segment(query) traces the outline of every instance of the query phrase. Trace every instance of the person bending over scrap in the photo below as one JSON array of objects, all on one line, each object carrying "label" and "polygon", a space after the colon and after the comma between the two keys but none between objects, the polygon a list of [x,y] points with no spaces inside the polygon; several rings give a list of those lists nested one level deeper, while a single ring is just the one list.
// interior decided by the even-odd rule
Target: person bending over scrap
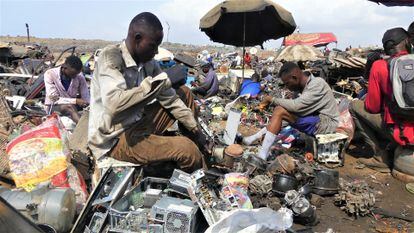
[{"label": "person bending over scrap", "polygon": [[[62,66],[47,70],[44,75],[44,80],[46,92],[45,103],[48,113],[52,107],[52,111],[58,112],[63,115],[68,116],[76,123],[78,122],[80,118],[77,107],[85,107],[89,104],[90,98],[89,90],[85,78],[81,72],[83,66],[81,60],[75,56],[68,56]],[[79,93],[82,98],[76,98]]]},{"label": "person bending over scrap", "polygon": [[196,87],[193,91],[193,92],[201,97],[206,99],[207,98],[217,95],[217,94],[219,90],[219,82],[217,76],[211,63],[207,62],[202,62],[201,67],[202,75],[205,76],[201,84]]},{"label": "person bending over scrap", "polygon": [[265,135],[262,145],[258,155],[262,159],[266,160],[270,149],[277,135],[281,129],[283,120],[288,122],[292,127],[302,132],[312,136],[319,134],[326,134],[335,132],[339,122],[339,114],[336,101],[332,91],[328,84],[321,78],[311,75],[307,77],[297,64],[290,62],[286,62],[281,68],[279,75],[286,87],[290,90],[299,94],[297,98],[291,99],[274,98],[270,96],[265,96],[260,106],[266,106],[270,104],[276,105],[268,126],[264,128],[254,135],[244,138],[243,142],[248,145]]},{"label": "person bending over scrap", "polygon": [[[203,150],[206,143],[206,138],[199,128],[195,118],[195,103],[190,90],[183,85],[187,75],[185,69],[182,65],[176,65],[167,70],[162,72],[157,62],[153,59],[163,38],[163,28],[158,18],[150,12],[143,12],[133,18],[130,24],[126,40],[118,45],[110,45],[102,50],[91,84],[91,104],[88,140],[90,149],[97,161],[106,154],[118,160],[145,165],[173,161],[183,170],[189,172],[202,167],[202,154],[197,145]],[[191,139],[181,136],[163,136],[164,131],[174,124],[176,119],[186,128],[187,134]]]}]

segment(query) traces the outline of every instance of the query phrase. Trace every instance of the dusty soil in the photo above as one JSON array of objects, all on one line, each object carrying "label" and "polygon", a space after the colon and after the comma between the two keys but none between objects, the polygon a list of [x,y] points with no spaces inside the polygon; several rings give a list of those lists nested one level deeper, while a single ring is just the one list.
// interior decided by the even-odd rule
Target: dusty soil
[{"label": "dusty soil", "polygon": [[[405,184],[395,179],[389,174],[382,174],[368,168],[358,169],[356,158],[352,155],[347,154],[344,167],[338,168],[341,177],[347,181],[358,180],[365,180],[376,192],[376,206],[387,210],[399,213],[403,213],[412,218],[414,217],[414,194],[410,194],[405,188]],[[349,217],[348,215],[333,204],[333,197],[324,198],[324,203],[321,207],[317,209],[317,213],[320,223],[312,229],[316,232],[327,232],[328,228],[336,232],[414,232],[414,223],[409,223],[405,221],[391,218],[381,218],[381,216],[373,216],[373,215],[357,218]],[[296,225],[293,229],[303,229],[303,226]]]}]

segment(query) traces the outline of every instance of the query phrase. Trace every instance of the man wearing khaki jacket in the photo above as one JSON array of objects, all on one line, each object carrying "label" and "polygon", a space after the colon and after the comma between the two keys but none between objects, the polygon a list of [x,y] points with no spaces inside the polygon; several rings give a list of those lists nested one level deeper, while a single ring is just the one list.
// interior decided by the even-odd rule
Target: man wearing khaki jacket
[{"label": "man wearing khaki jacket", "polygon": [[[131,21],[126,40],[118,45],[107,46],[101,53],[91,84],[91,104],[88,139],[89,146],[96,159],[108,155],[119,160],[146,165],[154,163],[172,161],[185,171],[191,171],[202,166],[202,154],[197,146],[201,148],[206,145],[206,139],[199,129],[194,116],[195,108],[194,100],[188,88],[181,86],[185,81],[186,73],[182,66],[176,66],[163,73],[159,66],[153,59],[163,38],[162,25],[156,16],[147,12],[139,14]],[[162,136],[163,132],[173,124],[175,120],[178,120],[192,140],[186,137],[176,136]]]}]

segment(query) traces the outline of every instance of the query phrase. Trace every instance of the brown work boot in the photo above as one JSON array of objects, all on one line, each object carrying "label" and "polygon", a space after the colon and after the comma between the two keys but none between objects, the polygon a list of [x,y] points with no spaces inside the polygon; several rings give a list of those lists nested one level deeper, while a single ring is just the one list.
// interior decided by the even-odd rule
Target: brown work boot
[{"label": "brown work boot", "polygon": [[381,161],[380,161],[375,157],[371,158],[360,158],[356,161],[359,163],[364,165],[369,168],[377,171],[383,173],[390,173],[391,171],[388,165],[385,163]]},{"label": "brown work boot", "polygon": [[375,156],[371,158],[358,158],[357,162],[366,166],[367,167],[382,173],[389,173],[391,172],[392,160],[387,150],[382,150],[384,149],[377,148],[376,150],[377,152]]},{"label": "brown work boot", "polygon": [[387,151],[385,150],[376,150],[378,151],[376,155],[374,157],[370,158],[358,158],[357,162],[366,166],[367,167],[382,173],[390,173],[391,171],[392,161]]}]

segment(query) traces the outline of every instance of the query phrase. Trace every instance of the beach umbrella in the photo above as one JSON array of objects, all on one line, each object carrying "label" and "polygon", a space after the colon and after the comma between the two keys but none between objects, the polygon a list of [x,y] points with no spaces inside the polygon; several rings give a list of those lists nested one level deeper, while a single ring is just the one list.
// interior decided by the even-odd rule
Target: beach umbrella
[{"label": "beach umbrella", "polygon": [[212,41],[225,44],[239,47],[243,47],[243,70],[242,75],[244,78],[244,62],[245,46],[251,46],[262,45],[265,41],[273,39],[278,39],[289,35],[294,32],[296,28],[296,24],[291,13],[271,0],[227,0],[215,6],[202,17],[200,21],[200,30],[206,33]]},{"label": "beach umbrella", "polygon": [[321,51],[312,46],[306,45],[294,45],[292,46],[288,46],[282,49],[282,50],[276,58],[277,61],[283,61],[281,60],[297,62],[298,61],[314,61],[323,59],[323,55]]},{"label": "beach umbrella", "polygon": [[379,4],[383,4],[383,5],[391,7],[394,6],[414,6],[414,0],[370,0],[368,1],[374,2]]},{"label": "beach umbrella", "polygon": [[173,60],[174,58],[174,57],[173,53],[166,49],[161,47],[158,48],[158,52],[154,57],[154,59],[158,61],[166,61]]},{"label": "beach umbrella", "polygon": [[296,24],[291,13],[271,0],[228,0],[217,5],[201,18],[200,23],[200,30],[206,33],[212,41],[229,45],[233,45],[238,47],[245,46],[250,46],[261,45],[266,41],[272,39],[278,39],[290,35],[296,28]]}]

